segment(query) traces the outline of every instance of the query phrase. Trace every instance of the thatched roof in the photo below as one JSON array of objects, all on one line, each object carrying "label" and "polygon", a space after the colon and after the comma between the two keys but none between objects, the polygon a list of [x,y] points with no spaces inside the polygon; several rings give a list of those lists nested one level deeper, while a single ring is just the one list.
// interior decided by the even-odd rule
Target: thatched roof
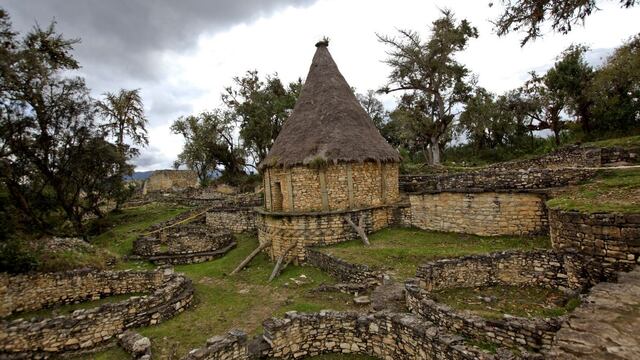
[{"label": "thatched roof", "polygon": [[400,160],[399,153],[383,138],[339,71],[327,48],[328,42],[322,41],[316,44],[317,49],[301,93],[292,113],[284,125],[267,156],[260,165],[261,168],[276,166],[288,167],[303,164],[307,165],[319,162],[396,162]]}]

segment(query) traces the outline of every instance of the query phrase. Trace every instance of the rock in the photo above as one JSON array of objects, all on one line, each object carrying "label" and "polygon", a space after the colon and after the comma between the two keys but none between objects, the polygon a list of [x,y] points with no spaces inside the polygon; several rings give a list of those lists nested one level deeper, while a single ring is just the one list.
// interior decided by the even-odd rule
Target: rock
[{"label": "rock", "polygon": [[367,305],[371,303],[371,301],[369,297],[367,296],[357,296],[359,297],[355,297],[353,300],[356,305]]},{"label": "rock", "polygon": [[140,359],[147,355],[151,356],[151,342],[149,338],[143,336],[136,332],[128,330],[118,336],[118,344],[127,352],[131,354],[133,358]]}]

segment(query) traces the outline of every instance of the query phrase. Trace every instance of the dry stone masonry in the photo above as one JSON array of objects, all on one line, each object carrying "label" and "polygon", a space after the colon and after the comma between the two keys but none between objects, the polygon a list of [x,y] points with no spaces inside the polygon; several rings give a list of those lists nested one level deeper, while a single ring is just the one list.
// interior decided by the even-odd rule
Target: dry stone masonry
[{"label": "dry stone masonry", "polygon": [[263,324],[264,334],[259,338],[247,342],[245,334],[236,331],[224,336],[218,336],[210,339],[204,348],[192,350],[183,360],[244,360],[265,358],[280,359],[300,359],[326,353],[363,354],[382,359],[405,360],[427,360],[444,359],[451,360],[474,359],[484,360],[497,359],[531,359],[540,358],[526,353],[518,355],[501,348],[496,356],[465,345],[464,338],[452,334],[430,322],[422,320],[414,315],[384,312],[365,314],[353,312],[342,312],[322,311],[318,313],[304,313],[290,312],[282,319],[276,318],[268,319]]},{"label": "dry stone masonry", "polygon": [[528,286],[541,286],[577,292],[583,291],[593,284],[601,280],[602,271],[587,258],[579,254],[557,252],[549,250],[527,252],[511,251],[441,260],[428,263],[419,267],[416,273],[416,278],[406,282],[407,304],[411,311],[436,324],[468,337],[512,347],[517,347],[539,351],[549,349],[552,341],[564,318],[538,319],[531,319],[508,316],[500,319],[486,319],[465,311],[458,311],[446,305],[438,303],[429,296],[429,292],[445,289],[505,285]]},{"label": "dry stone masonry", "polygon": [[557,333],[548,357],[552,359],[565,360],[592,359],[619,359],[634,360],[640,358],[640,311],[640,268],[636,268],[632,272],[619,274],[617,283],[608,282],[595,285],[581,307],[577,309],[570,315],[568,320]]},{"label": "dry stone masonry", "polygon": [[484,192],[473,193],[443,192],[441,193],[414,195],[410,195],[412,225],[425,230],[430,230],[467,233],[485,236],[506,235],[520,235],[543,234],[547,232],[547,216],[543,196],[530,193]]},{"label": "dry stone masonry", "polygon": [[158,264],[184,264],[201,262],[211,260],[223,256],[230,250],[236,246],[233,236],[229,231],[213,231],[206,226],[201,224],[196,223],[180,225],[148,235],[144,235],[136,239],[133,245],[133,252],[140,257]]},{"label": "dry stone masonry", "polygon": [[608,273],[612,273],[623,270],[628,272],[640,259],[640,214],[629,214],[599,213],[591,214],[553,209],[549,209],[550,234],[554,249],[573,249],[593,257],[603,264]]},{"label": "dry stone masonry", "polygon": [[155,271],[74,271],[58,273],[20,275],[12,276],[5,274],[0,275],[0,295],[3,315],[44,308],[60,304],[68,304],[117,294],[136,293],[147,293],[141,296],[134,296],[121,302],[104,304],[95,308],[77,310],[70,314],[49,318],[39,318],[7,320],[0,320],[0,358],[9,359],[47,357],[62,353],[89,351],[110,341],[117,335],[130,328],[153,325],[170,318],[186,309],[192,301],[194,290],[190,280],[168,268],[162,268]]}]

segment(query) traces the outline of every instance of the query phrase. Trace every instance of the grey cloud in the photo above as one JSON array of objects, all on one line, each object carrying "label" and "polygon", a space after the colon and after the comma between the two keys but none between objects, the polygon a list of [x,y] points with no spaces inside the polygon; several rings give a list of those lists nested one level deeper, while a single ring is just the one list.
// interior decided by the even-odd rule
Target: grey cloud
[{"label": "grey cloud", "polygon": [[9,11],[15,27],[22,32],[31,29],[36,22],[45,27],[55,18],[59,30],[71,38],[81,38],[82,42],[76,46],[76,53],[82,65],[86,67],[86,72],[96,77],[115,77],[128,76],[143,80],[151,80],[163,75],[155,65],[154,57],[164,49],[183,50],[193,46],[201,33],[219,31],[235,24],[251,20],[288,5],[299,6],[307,5],[314,0],[179,0],[9,0],[0,5]]},{"label": "grey cloud", "polygon": [[168,159],[161,154],[160,150],[154,147],[152,147],[142,152],[141,155],[134,159],[133,162],[136,167],[136,170],[139,171],[139,169],[155,169],[168,168],[169,159]]}]

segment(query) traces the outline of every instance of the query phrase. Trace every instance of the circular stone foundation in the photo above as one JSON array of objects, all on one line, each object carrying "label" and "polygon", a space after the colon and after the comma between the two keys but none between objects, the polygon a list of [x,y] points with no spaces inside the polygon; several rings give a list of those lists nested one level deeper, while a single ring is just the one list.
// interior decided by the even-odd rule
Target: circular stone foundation
[{"label": "circular stone foundation", "polygon": [[0,313],[4,318],[10,315],[19,316],[21,312],[38,310],[64,304],[70,304],[122,294],[147,293],[142,296],[133,296],[121,302],[104,304],[94,308],[77,310],[68,315],[46,318],[35,317],[30,319],[0,320],[0,359],[47,357],[65,353],[86,352],[106,344],[125,329],[156,324],[181,312],[190,305],[194,291],[191,281],[182,275],[174,273],[172,269],[165,268],[154,271],[107,271],[81,270],[55,273],[33,274],[10,276],[6,274],[0,274]]},{"label": "circular stone foundation", "polygon": [[411,279],[406,282],[407,304],[411,311],[425,319],[467,337],[510,347],[518,347],[537,351],[549,349],[552,341],[565,317],[529,318],[505,315],[501,318],[486,319],[469,311],[458,310],[436,301],[432,292],[450,289],[487,287],[497,286],[542,287],[560,290],[564,292],[580,292],[590,287],[597,275],[585,270],[593,267],[587,266],[585,258],[577,254],[543,250],[529,252],[511,251],[441,260],[428,263],[418,268],[415,279]]}]

